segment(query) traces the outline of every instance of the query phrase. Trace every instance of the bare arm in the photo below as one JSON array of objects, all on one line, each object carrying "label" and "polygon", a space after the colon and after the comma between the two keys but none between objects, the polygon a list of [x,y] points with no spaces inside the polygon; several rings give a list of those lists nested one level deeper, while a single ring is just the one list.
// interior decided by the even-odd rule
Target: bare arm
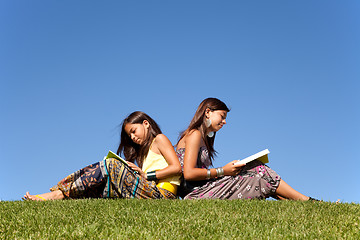
[{"label": "bare arm", "polygon": [[[201,135],[200,131],[194,130],[187,135],[185,141],[185,148],[184,165],[183,172],[185,180],[194,181],[205,180],[207,176],[207,169],[198,168],[196,167],[198,155],[200,149],[201,143]],[[225,175],[229,175],[233,176],[237,174],[245,164],[239,165],[233,165],[237,162],[236,160],[227,164],[223,167]],[[216,168],[211,168],[210,171],[210,178],[216,178]]]},{"label": "bare arm", "polygon": [[198,168],[196,167],[198,155],[201,144],[201,135],[200,131],[196,130],[194,130],[187,135],[185,141],[185,148],[184,165],[183,170],[184,178],[191,181],[202,180],[206,179],[207,174],[207,170],[205,169]]},{"label": "bare arm", "polygon": [[160,154],[164,157],[168,164],[166,168],[159,170],[156,171],[156,175],[157,179],[163,179],[172,176],[181,174],[181,166],[178,158],[172,145],[170,141],[165,135],[161,134],[157,135],[153,145],[153,148],[157,148]]}]

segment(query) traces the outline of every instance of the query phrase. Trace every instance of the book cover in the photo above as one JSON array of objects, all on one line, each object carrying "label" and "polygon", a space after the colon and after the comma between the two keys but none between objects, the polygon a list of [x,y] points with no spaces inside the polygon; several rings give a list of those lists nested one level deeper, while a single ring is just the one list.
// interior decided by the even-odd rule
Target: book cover
[{"label": "book cover", "polygon": [[245,164],[254,160],[258,160],[264,163],[264,164],[269,162],[268,158],[268,154],[270,153],[268,149],[265,149],[244,159],[240,160],[236,163],[234,164],[236,165],[244,163]]},{"label": "book cover", "polygon": [[103,158],[106,159],[113,158],[121,161],[125,164],[127,165],[129,164],[125,161],[127,160],[125,160],[113,152],[111,151],[109,151],[108,155]]}]

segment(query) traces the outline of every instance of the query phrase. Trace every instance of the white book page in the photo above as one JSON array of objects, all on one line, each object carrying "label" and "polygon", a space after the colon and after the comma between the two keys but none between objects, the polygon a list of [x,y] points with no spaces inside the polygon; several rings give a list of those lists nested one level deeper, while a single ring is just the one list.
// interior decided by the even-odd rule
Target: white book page
[{"label": "white book page", "polygon": [[233,165],[245,164],[249,162],[257,159],[270,153],[268,149],[266,149],[262,151],[248,157],[244,159],[240,160],[236,163]]}]

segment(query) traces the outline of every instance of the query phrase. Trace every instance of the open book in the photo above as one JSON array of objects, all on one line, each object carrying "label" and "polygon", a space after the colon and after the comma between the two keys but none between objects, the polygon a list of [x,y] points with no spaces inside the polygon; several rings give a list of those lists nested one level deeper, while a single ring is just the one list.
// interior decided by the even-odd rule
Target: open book
[{"label": "open book", "polygon": [[240,160],[236,163],[234,165],[242,164],[243,163],[245,164],[254,160],[258,160],[264,163],[268,163],[269,162],[268,158],[268,154],[270,153],[268,149],[266,149],[264,150],[259,152],[244,159]]},{"label": "open book", "polygon": [[122,158],[116,154],[111,151],[109,151],[108,155],[103,158],[106,159],[113,158],[121,161],[125,164],[128,165],[128,163]]}]

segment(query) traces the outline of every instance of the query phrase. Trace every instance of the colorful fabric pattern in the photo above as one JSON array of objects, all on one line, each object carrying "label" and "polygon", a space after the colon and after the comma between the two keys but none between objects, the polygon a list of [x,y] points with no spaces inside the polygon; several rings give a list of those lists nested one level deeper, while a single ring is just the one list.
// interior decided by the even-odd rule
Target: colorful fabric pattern
[{"label": "colorful fabric pattern", "polygon": [[173,199],[177,197],[174,194],[164,189],[157,187],[155,181],[148,181],[120,161],[111,158],[100,162],[90,165],[71,174],[63,179],[56,185],[50,189],[52,191],[61,190],[66,198],[137,198],[141,199],[145,198],[156,199]]},{"label": "colorful fabric pattern", "polygon": [[[244,166],[239,174],[235,176],[227,176],[207,181],[193,182],[186,181],[191,185],[196,186],[191,192],[184,196],[184,199],[261,199],[273,196],[280,182],[280,176],[270,168],[259,161],[255,160]],[[211,163],[205,147],[201,147],[199,153],[197,163],[197,167],[202,168],[209,168]],[[177,152],[182,168],[183,166],[183,160],[185,152],[185,149],[178,149]]]}]

